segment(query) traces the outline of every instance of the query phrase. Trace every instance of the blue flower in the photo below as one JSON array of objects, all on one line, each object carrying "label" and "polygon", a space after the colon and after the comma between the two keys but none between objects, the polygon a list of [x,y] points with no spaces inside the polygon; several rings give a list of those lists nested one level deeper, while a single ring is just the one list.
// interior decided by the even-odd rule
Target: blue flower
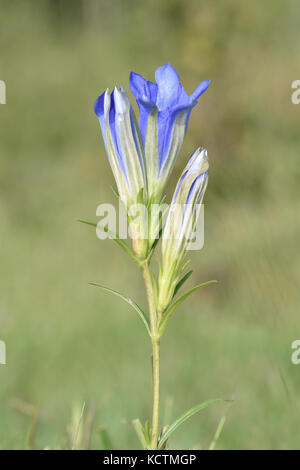
[{"label": "blue flower", "polygon": [[209,85],[209,80],[201,82],[191,96],[188,96],[180,82],[179,76],[171,64],[167,63],[156,70],[155,75],[156,83],[149,82],[137,73],[131,72],[130,77],[130,88],[136,99],[140,110],[139,124],[145,156],[148,179],[148,187],[150,195],[156,200],[161,197],[163,189],[175,163],[182,145],[191,110],[195,106],[200,95],[205,92]]},{"label": "blue flower", "polygon": [[185,258],[187,246],[196,226],[200,211],[208,180],[208,171],[209,167],[206,149],[199,148],[194,152],[184,170],[177,184],[172,200],[162,235],[162,264],[159,277],[159,307],[162,312],[170,302],[179,279],[184,268],[183,262]]},{"label": "blue flower", "polygon": [[146,180],[144,160],[144,154],[140,139],[139,131],[135,123],[135,116],[128,97],[123,89],[115,88],[111,95],[107,89],[96,101],[94,107],[95,112],[99,119],[105,145],[109,161],[117,184],[119,195],[126,207],[141,201],[141,193],[144,193],[146,188]]}]

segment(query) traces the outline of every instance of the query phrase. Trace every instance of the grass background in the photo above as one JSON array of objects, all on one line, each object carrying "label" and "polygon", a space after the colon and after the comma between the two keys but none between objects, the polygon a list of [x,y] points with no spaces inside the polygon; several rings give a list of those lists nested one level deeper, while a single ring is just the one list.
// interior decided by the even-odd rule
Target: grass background
[{"label": "grass background", "polygon": [[[291,104],[291,82],[299,77],[299,3],[295,0],[238,1],[122,0],[76,0],[0,1],[1,11],[0,79],[7,83],[7,105],[0,105],[0,337],[7,345],[7,366],[0,366],[0,447],[16,449],[28,446],[62,448],[69,446],[67,428],[85,400],[87,411],[94,407],[95,413],[89,448],[104,448],[97,427],[106,425],[115,448],[138,448],[136,437],[126,422],[138,416],[144,421],[150,414],[151,391],[149,345],[139,318],[125,303],[87,285],[89,281],[104,283],[130,295],[145,307],[144,289],[137,269],[111,241],[98,241],[92,228],[75,223],[77,217],[94,220],[98,203],[115,201],[110,189],[113,180],[92,106],[96,97],[106,88],[121,84],[128,91],[128,71],[134,70],[153,80],[154,69],[169,60],[176,67],[189,94],[201,80],[209,78],[213,82],[193,112],[184,146],[168,186],[173,187],[190,154],[199,144],[208,147],[211,169],[209,186],[206,194],[205,247],[191,257],[194,273],[188,285],[216,278],[220,283],[201,290],[184,303],[171,322],[162,345],[162,424],[166,424],[192,405],[209,398],[236,396],[216,448],[225,449],[299,449],[299,412],[300,368],[291,363],[291,342],[300,337],[299,310],[300,301],[299,220],[300,199],[299,128],[300,107]],[[175,432],[170,444],[172,448],[207,447],[226,407],[214,404]],[[40,412],[35,434],[27,444],[32,410],[40,402]]]}]

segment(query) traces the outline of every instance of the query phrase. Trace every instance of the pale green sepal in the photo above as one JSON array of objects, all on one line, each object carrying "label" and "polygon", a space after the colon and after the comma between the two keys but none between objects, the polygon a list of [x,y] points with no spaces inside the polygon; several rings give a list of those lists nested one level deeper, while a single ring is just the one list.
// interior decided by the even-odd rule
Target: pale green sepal
[{"label": "pale green sepal", "polygon": [[193,272],[193,270],[191,270],[185,274],[177,284],[174,291],[173,298],[174,298],[179,290],[188,279],[191,275]]},{"label": "pale green sepal", "polygon": [[151,259],[157,245],[162,235],[162,230],[163,232],[162,227],[159,232],[158,236],[153,243],[151,249],[149,251],[148,258],[147,256],[147,260],[149,263]]}]

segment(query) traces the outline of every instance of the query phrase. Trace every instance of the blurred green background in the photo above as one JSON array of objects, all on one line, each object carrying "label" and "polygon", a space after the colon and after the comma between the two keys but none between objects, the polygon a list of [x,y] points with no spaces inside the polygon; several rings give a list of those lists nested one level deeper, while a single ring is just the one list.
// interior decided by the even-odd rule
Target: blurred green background
[{"label": "blurred green background", "polygon": [[[7,105],[0,105],[0,214],[1,218],[0,285],[0,338],[7,344],[7,365],[0,366],[0,448],[69,448],[68,430],[86,401],[85,426],[93,421],[89,448],[103,448],[98,426],[106,426],[115,448],[138,448],[138,441],[127,422],[138,416],[144,421],[151,411],[150,345],[137,314],[120,300],[88,285],[89,280],[106,284],[130,295],[144,307],[146,303],[139,272],[113,242],[97,240],[93,228],[75,223],[77,217],[95,221],[96,206],[102,202],[115,202],[110,186],[114,184],[93,107],[94,99],[106,88],[121,84],[129,93],[128,72],[134,70],[153,80],[155,68],[170,60],[190,94],[201,80],[212,79],[211,85],[192,114],[187,136],[169,185],[171,189],[192,151],[199,145],[207,146],[210,159],[210,180],[205,199],[205,249],[192,255],[193,275],[188,285],[216,278],[219,282],[192,295],[174,316],[162,343],[162,425],[194,404],[213,397],[234,398],[217,449],[280,449],[299,448],[299,419],[300,367],[291,363],[291,342],[300,337],[299,183],[300,107],[291,103],[291,82],[299,77],[299,2],[290,0],[249,1],[149,0],[77,0],[1,1],[1,37],[0,79],[7,83]],[[227,406],[214,405],[192,419],[174,434],[169,446],[173,448],[207,447]],[[39,403],[40,413],[35,427],[34,411]]]}]

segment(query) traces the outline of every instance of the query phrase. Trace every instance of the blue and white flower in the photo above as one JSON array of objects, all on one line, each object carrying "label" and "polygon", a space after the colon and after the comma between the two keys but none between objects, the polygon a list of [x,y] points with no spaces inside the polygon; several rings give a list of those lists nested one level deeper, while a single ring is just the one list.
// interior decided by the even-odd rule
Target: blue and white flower
[{"label": "blue and white flower", "polygon": [[206,91],[210,82],[206,80],[200,83],[192,95],[188,96],[180,81],[178,74],[171,64],[167,63],[157,69],[155,75],[156,83],[149,82],[139,74],[131,72],[130,77],[130,88],[136,99],[140,111],[139,120],[139,125],[145,156],[149,197],[152,202],[160,202],[165,185],[172,170],[182,146],[192,108],[197,104],[197,99]]},{"label": "blue and white flower", "polygon": [[111,95],[107,89],[96,101],[94,107],[95,112],[99,119],[105,145],[110,165],[112,169],[116,182],[120,198],[127,209],[133,204],[144,202],[146,197],[146,179],[144,159],[144,154],[138,128],[135,122],[135,116],[128,97],[123,89],[114,88]]},{"label": "blue and white flower", "polygon": [[94,108],[95,112],[99,119],[105,145],[110,165],[112,169],[116,182],[120,200],[121,200],[126,210],[128,218],[131,236],[133,240],[133,249],[135,253],[139,258],[143,259],[147,256],[149,243],[148,242],[148,228],[147,213],[143,210],[147,205],[147,180],[145,171],[144,154],[138,127],[135,122],[135,116],[128,97],[123,89],[114,88],[112,95],[107,89],[96,101]]},{"label": "blue and white flower", "polygon": [[184,170],[177,184],[163,231],[162,238],[162,262],[159,277],[159,297],[158,302],[160,311],[163,312],[170,302],[184,267],[183,263],[186,255],[186,249],[197,222],[208,181],[208,171],[209,167],[207,154],[206,150],[199,148],[194,152]]}]

